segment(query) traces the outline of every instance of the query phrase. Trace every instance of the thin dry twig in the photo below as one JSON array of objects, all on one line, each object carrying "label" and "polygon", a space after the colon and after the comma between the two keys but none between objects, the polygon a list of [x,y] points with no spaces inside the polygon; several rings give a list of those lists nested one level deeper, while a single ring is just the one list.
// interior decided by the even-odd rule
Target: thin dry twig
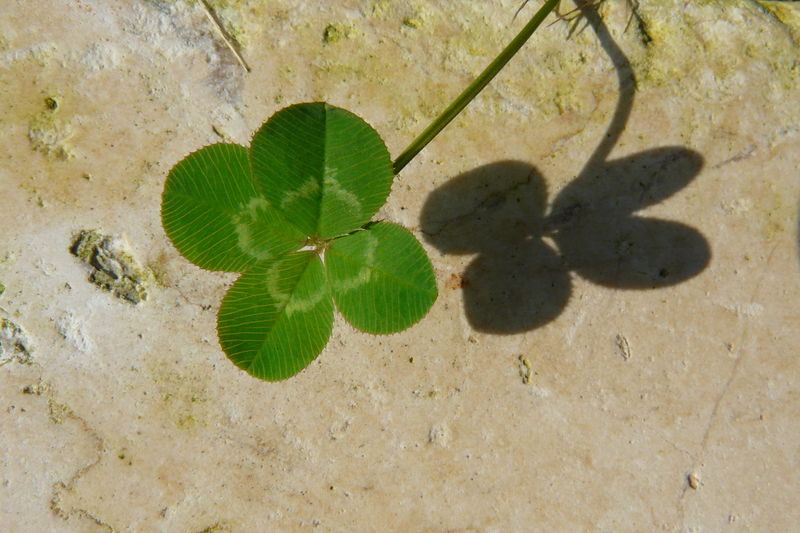
[{"label": "thin dry twig", "polygon": [[240,64],[248,73],[251,69],[243,57],[238,48],[236,41],[228,34],[219,18],[206,0],[199,0],[208,18],[216,28],[220,34],[224,42],[234,55]]}]

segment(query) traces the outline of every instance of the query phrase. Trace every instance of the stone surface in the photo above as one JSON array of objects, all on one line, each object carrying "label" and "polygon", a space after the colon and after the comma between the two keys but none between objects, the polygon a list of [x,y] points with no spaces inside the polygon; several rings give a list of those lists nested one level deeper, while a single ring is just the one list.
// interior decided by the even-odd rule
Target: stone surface
[{"label": "stone surface", "polygon": [[[4,355],[0,369],[0,521],[5,531],[491,531],[791,531],[800,520],[800,424],[798,199],[800,195],[800,62],[796,5],[776,2],[639,0],[636,11],[626,2],[608,0],[595,17],[545,25],[482,95],[400,174],[381,216],[414,230],[431,254],[441,293],[428,318],[402,334],[371,338],[337,320],[332,341],[313,365],[288,382],[260,383],[230,364],[216,343],[215,311],[234,275],[200,271],[177,254],[161,230],[158,204],[166,172],[189,151],[220,140],[244,143],[267,116],[289,103],[322,99],[356,112],[377,128],[396,156],[520,28],[534,1],[513,21],[518,2],[222,0],[188,1],[11,0],[0,18],[0,311],[5,331],[25,337],[26,357]],[[125,243],[126,254],[148,274],[148,299],[134,306],[89,282],[86,265],[69,252],[76,236],[86,229]],[[203,7],[210,7],[252,71],[245,71]]]}]

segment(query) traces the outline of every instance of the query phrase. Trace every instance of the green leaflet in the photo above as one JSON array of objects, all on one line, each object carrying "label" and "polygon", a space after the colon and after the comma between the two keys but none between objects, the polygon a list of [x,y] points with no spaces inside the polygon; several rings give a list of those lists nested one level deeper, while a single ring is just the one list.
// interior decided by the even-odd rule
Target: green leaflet
[{"label": "green leaflet", "polygon": [[256,189],[253,182],[246,148],[232,144],[215,144],[193,152],[172,168],[167,179],[162,199],[162,221],[165,231],[181,254],[198,266],[209,270],[242,271],[256,262],[272,258],[301,247],[305,236],[284,221],[280,215]]},{"label": "green leaflet", "polygon": [[236,281],[224,298],[218,316],[218,335],[223,350],[235,364],[255,377],[272,381],[288,378],[306,367],[323,350],[331,333],[333,318],[333,307],[325,280],[325,272],[318,255],[312,252],[294,252],[276,261],[261,263],[245,273]]},{"label": "green leaflet", "polygon": [[396,224],[378,222],[367,226],[364,230],[332,242],[325,253],[325,265],[337,309],[355,328],[369,333],[384,334],[397,332],[407,328],[418,321],[427,313],[437,296],[437,289],[430,261],[419,243],[411,233]]},{"label": "green leaflet", "polygon": [[345,110],[323,103],[307,103],[292,106],[277,112],[254,135],[251,146],[251,158],[255,180],[267,196],[288,221],[308,235],[328,240],[358,228],[370,220],[384,202],[390,191],[393,175],[389,153],[377,132],[359,117]]}]

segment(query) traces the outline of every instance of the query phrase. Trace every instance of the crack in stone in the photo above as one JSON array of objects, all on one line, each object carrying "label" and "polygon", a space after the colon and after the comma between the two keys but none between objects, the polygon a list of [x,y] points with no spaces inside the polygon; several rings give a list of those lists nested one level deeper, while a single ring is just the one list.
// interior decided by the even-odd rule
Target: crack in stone
[{"label": "crack in stone", "polygon": [[[734,381],[739,375],[739,371],[742,362],[748,354],[746,342],[751,332],[749,319],[744,325],[738,344],[743,347],[731,370],[728,378],[716,398],[702,438],[699,451],[696,455],[692,464],[687,471],[687,475],[694,473],[702,466],[702,460],[705,455],[712,432],[715,428],[721,405],[729,393]],[[750,304],[754,303],[760,291],[763,280],[770,273],[769,269],[778,246],[777,242],[772,248],[768,256],[761,275],[756,283],[750,298]],[[691,488],[688,476],[682,487],[677,503],[679,518],[679,523],[685,526],[685,513],[684,502],[687,491]]]},{"label": "crack in stone", "polygon": [[[63,506],[63,494],[74,492],[75,486],[78,481],[100,463],[104,454],[104,441],[88,423],[85,419],[77,415],[71,409],[67,408],[62,412],[63,418],[75,421],[88,436],[95,442],[96,458],[74,472],[67,481],[57,481],[52,486],[52,493],[50,501],[50,510],[57,516],[65,521],[75,516],[91,521],[108,531],[114,533],[116,529],[102,519],[86,509],[80,508],[73,508],[67,511]],[[48,400],[49,404],[55,401],[52,396]]]}]

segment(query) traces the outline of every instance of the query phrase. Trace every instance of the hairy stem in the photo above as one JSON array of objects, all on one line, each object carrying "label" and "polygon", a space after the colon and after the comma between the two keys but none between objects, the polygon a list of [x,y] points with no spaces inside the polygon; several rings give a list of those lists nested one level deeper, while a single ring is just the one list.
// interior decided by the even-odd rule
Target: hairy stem
[{"label": "hairy stem", "polygon": [[502,69],[527,41],[547,16],[558,4],[560,0],[547,0],[520,32],[472,83],[419,135],[393,163],[394,173],[398,173],[438,134],[459,114]]}]

